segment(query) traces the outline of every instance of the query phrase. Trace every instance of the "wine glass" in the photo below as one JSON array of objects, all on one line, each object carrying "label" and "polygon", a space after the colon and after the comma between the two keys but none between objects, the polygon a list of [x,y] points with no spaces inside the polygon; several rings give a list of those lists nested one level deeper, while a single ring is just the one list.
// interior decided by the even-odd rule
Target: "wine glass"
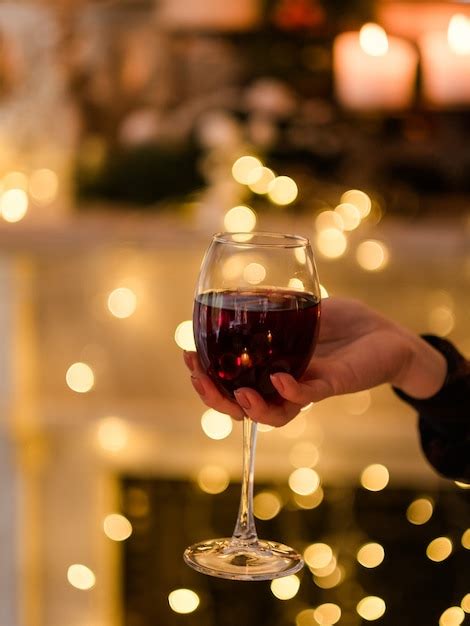
[{"label": "wine glass", "polygon": [[[288,372],[297,379],[303,374],[312,356],[318,335],[320,314],[320,289],[313,255],[308,239],[300,236],[265,232],[219,233],[214,236],[203,260],[196,290],[193,318],[195,341],[201,365],[223,395],[233,400],[235,390],[241,387],[252,387],[271,403],[281,403],[281,399],[271,382],[270,375],[277,372]],[[184,561],[198,571],[208,575],[237,580],[268,580],[292,574],[303,568],[302,558],[295,550],[281,543],[258,539],[253,516],[253,491],[256,424],[246,416],[243,421],[243,464],[241,497],[238,516],[232,538],[209,539],[191,546],[184,551]]]}]

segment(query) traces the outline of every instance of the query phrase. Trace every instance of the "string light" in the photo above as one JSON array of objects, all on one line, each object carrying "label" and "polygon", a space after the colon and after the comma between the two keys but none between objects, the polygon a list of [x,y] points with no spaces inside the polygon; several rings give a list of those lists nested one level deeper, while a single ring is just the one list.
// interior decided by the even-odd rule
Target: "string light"
[{"label": "string light", "polygon": [[107,537],[118,542],[128,539],[132,533],[132,525],[126,517],[120,514],[113,513],[106,516],[103,522],[103,530]]},{"label": "string light", "polygon": [[201,425],[204,432],[209,438],[216,440],[222,440],[230,435],[233,427],[232,420],[227,414],[221,413],[211,408],[204,412],[201,418]]},{"label": "string light", "polygon": [[94,387],[94,376],[93,371],[90,366],[82,362],[76,362],[69,367],[66,373],[66,381],[69,388],[78,393],[87,393]]},{"label": "string light", "polygon": [[300,585],[300,580],[295,574],[272,580],[270,587],[272,592],[275,597],[281,600],[288,600],[293,598],[297,593],[299,589]]},{"label": "string light", "polygon": [[426,554],[429,559],[435,562],[440,562],[444,560],[449,557],[452,552],[453,547],[451,540],[447,537],[438,537],[431,541],[428,545],[426,550]]},{"label": "string light", "polygon": [[73,564],[69,566],[67,573],[67,578],[69,583],[74,587],[81,590],[88,590],[94,587],[96,582],[96,578],[94,573],[91,569],[86,566],[82,564]]},{"label": "string light", "polygon": [[182,349],[188,351],[196,351],[195,341],[194,340],[193,325],[192,320],[185,320],[178,325],[175,331],[174,338],[177,345]]},{"label": "string light", "polygon": [[389,473],[387,468],[381,464],[373,464],[366,467],[362,472],[360,481],[364,488],[370,491],[379,491],[385,488],[389,481]]},{"label": "string light", "polygon": [[176,613],[183,614],[188,614],[193,612],[198,608],[200,601],[198,594],[192,590],[184,588],[176,589],[170,592],[168,596],[169,607]]},{"label": "string light", "polygon": [[383,599],[377,596],[368,596],[362,599],[361,599],[356,608],[358,614],[364,619],[369,621],[373,621],[378,619],[383,616],[386,610],[386,605]]},{"label": "string light", "polygon": [[107,301],[107,307],[111,314],[116,317],[122,319],[130,317],[135,311],[137,307],[137,298],[135,293],[131,289],[124,287],[120,287],[113,290],[109,295]]}]

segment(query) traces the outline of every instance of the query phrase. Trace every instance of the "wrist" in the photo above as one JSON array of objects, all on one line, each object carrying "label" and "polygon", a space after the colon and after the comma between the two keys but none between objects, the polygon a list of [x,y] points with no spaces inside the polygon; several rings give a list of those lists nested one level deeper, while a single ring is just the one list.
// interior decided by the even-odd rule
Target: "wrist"
[{"label": "wrist", "polygon": [[446,359],[442,353],[431,345],[421,337],[410,334],[408,338],[407,352],[409,357],[405,359],[405,366],[400,373],[397,380],[392,384],[396,387],[412,398],[421,399],[426,399],[431,397],[440,391],[446,379],[448,367]]}]

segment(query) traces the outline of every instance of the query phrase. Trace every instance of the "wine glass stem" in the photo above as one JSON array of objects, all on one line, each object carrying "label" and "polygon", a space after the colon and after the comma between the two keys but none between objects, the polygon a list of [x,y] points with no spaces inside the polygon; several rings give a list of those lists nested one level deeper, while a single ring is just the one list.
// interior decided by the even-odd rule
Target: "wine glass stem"
[{"label": "wine glass stem", "polygon": [[241,496],[237,522],[234,531],[232,539],[236,542],[241,542],[245,544],[255,544],[258,540],[253,514],[253,494],[254,472],[254,465],[256,441],[257,424],[249,418],[245,416],[243,422],[243,462],[242,479]]}]

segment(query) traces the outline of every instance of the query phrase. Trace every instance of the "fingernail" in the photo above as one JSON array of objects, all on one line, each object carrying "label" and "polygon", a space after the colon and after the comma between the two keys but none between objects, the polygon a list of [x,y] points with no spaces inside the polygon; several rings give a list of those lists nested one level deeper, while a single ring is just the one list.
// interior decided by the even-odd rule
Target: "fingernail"
[{"label": "fingernail", "polygon": [[272,381],[276,388],[282,392],[284,391],[284,385],[282,381],[282,380],[278,374],[272,374],[270,377]]},{"label": "fingernail", "polygon": [[204,396],[205,394],[205,390],[203,385],[199,379],[193,376],[191,376],[191,381],[193,385],[194,388],[199,395]]},{"label": "fingernail", "polygon": [[183,357],[186,365],[192,372],[194,370],[194,366],[193,357],[190,352],[184,351],[183,353]]},{"label": "fingernail", "polygon": [[240,390],[235,390],[234,394],[238,403],[242,408],[247,410],[251,408],[251,404],[246,393]]}]

